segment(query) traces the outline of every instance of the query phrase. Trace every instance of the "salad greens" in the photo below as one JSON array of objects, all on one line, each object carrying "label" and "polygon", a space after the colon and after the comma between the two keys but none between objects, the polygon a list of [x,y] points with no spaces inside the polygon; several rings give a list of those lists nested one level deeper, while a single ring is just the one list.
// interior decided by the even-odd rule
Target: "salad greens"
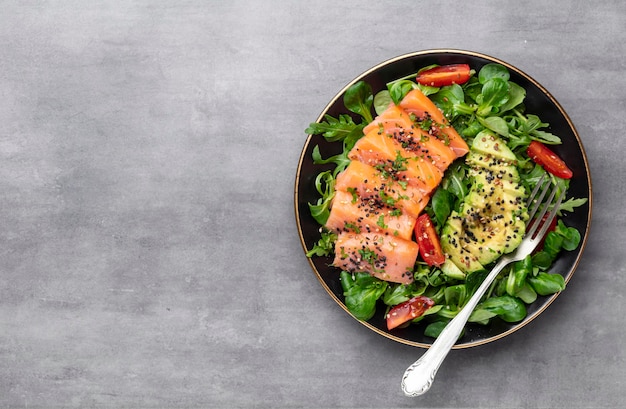
[{"label": "salad greens", "polygon": [[[486,128],[499,135],[516,156],[518,170],[523,184],[529,192],[547,172],[528,157],[525,150],[533,140],[548,144],[561,144],[560,138],[548,131],[549,125],[533,114],[525,112],[524,102],[526,95],[524,88],[511,81],[508,68],[494,63],[483,66],[477,73],[472,70],[470,79],[462,85],[456,84],[439,87],[424,86],[413,81],[415,74],[388,83],[387,88],[375,94],[367,83],[359,81],[346,90],[343,100],[346,109],[356,115],[342,114],[335,118],[326,114],[320,123],[311,123],[306,132],[310,134],[321,134],[328,142],[342,142],[343,153],[323,159],[317,146],[313,151],[314,164],[335,164],[334,170],[321,171],[314,182],[320,197],[316,203],[309,204],[312,216],[323,226],[328,218],[330,204],[334,195],[335,176],[349,165],[348,152],[363,134],[363,128],[373,120],[371,110],[380,115],[392,102],[397,103],[412,89],[418,88],[440,108],[450,123],[467,142]],[[466,303],[486,276],[487,271],[482,270],[466,274],[445,267],[431,267],[418,260],[414,270],[414,281],[410,284],[398,284],[380,280],[367,273],[340,272],[346,307],[360,320],[369,320],[380,306],[388,309],[417,296],[427,296],[436,304],[412,322],[426,322],[425,335],[435,337]],[[538,298],[564,290],[566,286],[562,275],[547,272],[560,252],[575,250],[581,242],[580,232],[559,220],[554,229],[546,235],[543,246],[532,255],[505,268],[489,289],[470,317],[469,322],[487,324],[496,317],[507,322],[519,322],[527,316],[527,306]],[[469,168],[463,160],[458,160],[449,167],[425,210],[432,219],[438,234],[453,210],[458,210],[470,188]],[[320,239],[306,256],[331,256],[336,235],[322,228]],[[571,211],[587,202],[585,198],[571,198],[560,205],[559,215]],[[569,188],[569,181],[547,174],[561,190]]]}]

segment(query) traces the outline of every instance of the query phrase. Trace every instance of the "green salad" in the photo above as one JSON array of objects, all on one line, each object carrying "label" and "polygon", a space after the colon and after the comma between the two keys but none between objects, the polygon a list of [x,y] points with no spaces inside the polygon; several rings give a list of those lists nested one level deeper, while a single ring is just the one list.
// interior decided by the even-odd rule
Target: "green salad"
[{"label": "green salad", "polygon": [[[422,212],[426,224],[417,222],[414,240],[419,244],[420,256],[411,268],[411,282],[402,283],[383,280],[370,272],[357,269],[339,269],[347,309],[359,320],[368,320],[383,308],[389,330],[419,323],[426,336],[436,337],[469,299],[501,255],[513,251],[521,241],[527,220],[524,200],[542,177],[547,178],[561,190],[567,190],[573,173],[549,146],[561,144],[561,139],[549,131],[549,125],[525,109],[526,90],[511,80],[508,68],[491,62],[476,71],[465,64],[425,67],[412,75],[389,82],[385,88],[374,94],[369,84],[359,81],[346,90],[342,100],[348,113],[333,117],[327,114],[321,122],[311,123],[305,133],[322,135],[328,141],[343,146],[341,154],[323,158],[317,145],[313,151],[313,162],[319,165],[333,164],[330,170],[320,171],[314,183],[320,198],[309,206],[312,217],[321,225],[319,241],[307,253],[308,257],[335,256],[338,231],[326,227],[335,195],[337,177],[352,162],[349,153],[364,135],[363,129],[392,105],[398,105],[410,91],[418,90],[429,98],[444,115],[446,124],[453,127],[466,143],[469,151],[449,165]],[[585,203],[588,198],[567,198],[559,207],[557,218],[538,249],[524,260],[513,263],[502,271],[471,315],[469,322],[487,325],[495,318],[512,323],[522,321],[527,315],[527,306],[539,298],[565,290],[564,276],[548,272],[560,252],[574,250],[580,245],[581,235],[577,229],[567,226],[560,217]],[[416,125],[429,130],[444,125],[429,117],[412,117]],[[492,223],[501,223],[502,229],[491,229],[487,240],[481,220],[487,218]],[[504,192],[495,200],[488,193],[497,188]],[[390,204],[395,200],[380,196]]]}]

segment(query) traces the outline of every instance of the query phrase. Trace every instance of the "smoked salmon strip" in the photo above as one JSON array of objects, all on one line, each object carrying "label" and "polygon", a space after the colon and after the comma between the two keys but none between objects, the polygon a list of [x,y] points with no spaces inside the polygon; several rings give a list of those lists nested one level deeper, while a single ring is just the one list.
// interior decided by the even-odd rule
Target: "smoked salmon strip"
[{"label": "smoked salmon strip", "polygon": [[432,128],[432,134],[445,142],[454,152],[457,157],[462,157],[470,150],[467,144],[453,127],[450,126],[442,111],[425,95],[418,89],[413,89],[407,93],[400,103],[399,106],[409,115],[413,114],[418,120],[423,121],[430,118],[435,123]]},{"label": "smoked salmon strip", "polygon": [[359,140],[348,154],[349,159],[359,161],[390,173],[397,180],[418,188],[428,196],[438,185],[443,177],[443,171],[436,166],[432,161],[406,151],[398,141],[385,134],[380,134],[374,129]]},{"label": "smoked salmon strip", "polygon": [[348,272],[368,272],[378,278],[387,281],[405,284],[413,283],[413,268],[418,256],[419,248],[418,244],[409,240],[404,240],[396,237],[379,235],[374,233],[366,233],[358,234],[351,232],[339,233],[336,243],[334,265]]},{"label": "smoked salmon strip", "polygon": [[338,174],[336,178],[335,189],[358,194],[362,198],[376,198],[384,201],[386,205],[399,209],[404,213],[412,217],[417,218],[429,201],[430,196],[414,186],[407,183],[401,184],[394,180],[390,175],[380,171],[373,167],[358,161],[352,161],[345,170]]},{"label": "smoked salmon strip", "polygon": [[420,127],[416,125],[407,112],[400,107],[392,103],[384,112],[379,115],[369,124],[364,129],[364,133],[367,134],[377,129],[379,133],[384,133],[396,139],[402,146],[406,150],[417,156],[421,156],[426,160],[431,160],[433,164],[444,172],[457,157],[454,151],[443,142]]},{"label": "smoked salmon strip", "polygon": [[330,214],[326,223],[327,228],[338,233],[346,231],[352,231],[358,233],[375,233],[381,235],[388,235],[408,240],[411,239],[416,222],[415,218],[402,213],[398,215],[392,208],[386,206],[379,200],[371,198],[362,198],[357,195],[343,191],[337,190],[332,202]]}]

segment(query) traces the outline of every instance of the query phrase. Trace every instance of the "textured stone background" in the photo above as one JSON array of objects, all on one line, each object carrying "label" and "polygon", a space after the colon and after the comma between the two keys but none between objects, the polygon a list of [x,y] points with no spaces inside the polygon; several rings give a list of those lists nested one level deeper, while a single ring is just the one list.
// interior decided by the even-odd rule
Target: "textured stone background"
[{"label": "textured stone background", "polygon": [[[623,207],[626,190],[623,174],[626,122],[626,3],[621,1],[375,1],[57,1],[6,1],[0,14],[0,407],[364,407],[543,407],[560,408],[619,407],[626,384],[625,351],[626,236]],[[594,184],[594,220],[585,255],[566,292],[534,323],[498,342],[449,354],[430,393],[419,399],[404,398],[398,385],[404,369],[423,352],[373,334],[338,308],[314,277],[301,249],[294,220],[293,185],[298,158],[306,136],[303,131],[341,87],[371,66],[400,54],[430,48],[458,48],[482,52],[503,59],[533,76],[559,100],[577,126],[589,158]]]}]

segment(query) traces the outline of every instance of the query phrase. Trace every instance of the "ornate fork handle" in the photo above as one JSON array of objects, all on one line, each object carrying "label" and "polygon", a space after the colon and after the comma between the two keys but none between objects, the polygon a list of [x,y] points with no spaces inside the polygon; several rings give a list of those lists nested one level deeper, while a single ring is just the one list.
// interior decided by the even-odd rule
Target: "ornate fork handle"
[{"label": "ornate fork handle", "polygon": [[[533,203],[533,207],[529,214],[530,221],[527,227],[526,235],[517,249],[508,255],[502,257],[496,264],[464,307],[448,324],[428,350],[413,364],[405,371],[401,384],[403,392],[408,396],[418,396],[428,391],[440,366],[460,335],[471,314],[488,288],[505,266],[515,261],[521,260],[532,252],[546,232],[550,223],[554,218],[566,191],[562,191],[554,203],[553,202],[558,189],[555,185],[548,199],[540,206],[552,183],[543,184],[543,177],[531,193],[527,208]],[[546,219],[542,222],[544,215],[546,215]]]},{"label": "ornate fork handle", "polygon": [[401,387],[406,396],[418,396],[428,391],[434,380],[437,371],[452,347],[458,339],[465,325],[474,309],[490,285],[504,267],[514,260],[507,258],[503,258],[497,263],[478,289],[465,306],[445,328],[426,352],[417,361],[407,368],[402,379]]}]

